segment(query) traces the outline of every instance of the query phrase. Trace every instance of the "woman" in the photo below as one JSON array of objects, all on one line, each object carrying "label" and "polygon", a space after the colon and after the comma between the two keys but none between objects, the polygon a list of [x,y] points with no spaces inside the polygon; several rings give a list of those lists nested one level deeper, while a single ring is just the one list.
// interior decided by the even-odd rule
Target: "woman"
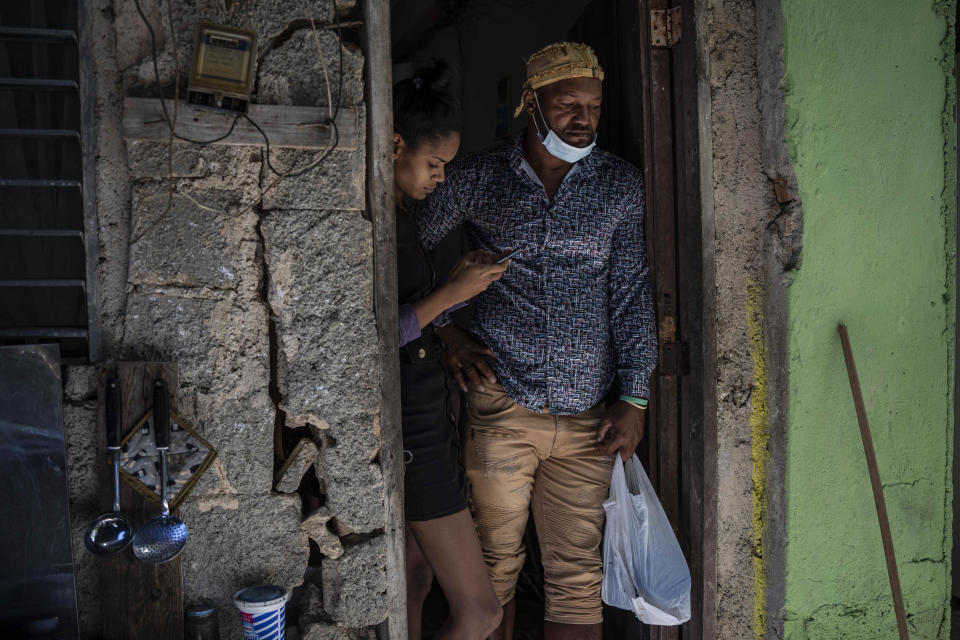
[{"label": "woman", "polygon": [[451,416],[447,375],[438,358],[441,347],[432,323],[442,324],[445,313],[485,290],[501,276],[509,263],[495,264],[496,255],[478,251],[467,253],[442,282],[432,255],[419,242],[417,225],[412,201],[425,199],[444,178],[444,169],[459,149],[459,108],[451,93],[449,68],[442,62],[394,86],[394,161],[397,210],[397,238],[402,417],[405,463],[405,485],[408,633],[412,640],[420,638],[422,606],[435,576],[449,603],[449,616],[435,638],[465,640],[485,638],[498,627],[502,612],[489,580],[466,499],[466,478],[460,462],[457,430]]}]

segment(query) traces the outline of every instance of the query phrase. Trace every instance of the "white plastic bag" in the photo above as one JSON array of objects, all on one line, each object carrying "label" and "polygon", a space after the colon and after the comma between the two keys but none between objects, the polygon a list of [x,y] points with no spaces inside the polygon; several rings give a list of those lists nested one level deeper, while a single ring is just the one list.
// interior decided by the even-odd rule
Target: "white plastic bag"
[{"label": "white plastic bag", "polygon": [[682,624],[690,619],[690,573],[678,541],[649,480],[635,454],[625,465],[617,453],[611,483],[609,498],[603,505],[606,512],[606,524],[603,543],[604,575],[602,585],[602,600],[609,605],[634,612],[639,620],[647,624],[669,626]]}]

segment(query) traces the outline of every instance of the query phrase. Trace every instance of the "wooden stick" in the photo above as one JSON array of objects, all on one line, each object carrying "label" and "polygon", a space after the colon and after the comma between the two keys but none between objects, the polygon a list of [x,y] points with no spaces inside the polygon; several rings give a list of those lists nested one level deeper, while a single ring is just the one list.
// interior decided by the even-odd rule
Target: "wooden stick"
[{"label": "wooden stick", "polygon": [[878,516],[889,581],[893,597],[900,640],[909,640],[909,636],[903,599],[898,573],[891,532],[870,429],[867,418],[859,380],[846,327],[842,322],[838,327],[861,435]]}]

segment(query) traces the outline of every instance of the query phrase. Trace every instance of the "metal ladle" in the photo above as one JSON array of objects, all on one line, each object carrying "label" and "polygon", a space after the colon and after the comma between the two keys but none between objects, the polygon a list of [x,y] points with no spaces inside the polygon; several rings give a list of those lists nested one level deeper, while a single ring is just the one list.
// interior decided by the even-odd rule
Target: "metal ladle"
[{"label": "metal ladle", "polygon": [[154,386],[154,396],[153,415],[156,446],[161,458],[161,472],[160,493],[162,509],[160,514],[147,522],[136,533],[133,543],[133,552],[138,559],[150,563],[159,564],[175,558],[182,550],[188,540],[188,531],[186,525],[179,519],[170,515],[166,492],[168,479],[166,455],[169,448],[170,436],[169,401],[165,382],[161,379],[156,379]]},{"label": "metal ladle", "polygon": [[100,515],[87,529],[84,536],[84,544],[90,552],[100,555],[105,555],[120,552],[130,544],[134,536],[134,524],[120,512],[119,497],[119,462],[121,435],[121,403],[118,379],[110,377],[107,381],[105,411],[105,421],[107,433],[107,445],[112,454],[113,478],[113,510]]}]

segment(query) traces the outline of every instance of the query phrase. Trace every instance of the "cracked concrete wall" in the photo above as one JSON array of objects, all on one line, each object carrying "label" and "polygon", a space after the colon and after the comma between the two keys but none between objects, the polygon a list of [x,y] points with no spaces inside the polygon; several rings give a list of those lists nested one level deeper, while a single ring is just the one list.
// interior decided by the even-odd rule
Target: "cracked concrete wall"
[{"label": "cracked concrete wall", "polygon": [[[242,637],[232,594],[239,588],[263,581],[297,588],[290,606],[299,616],[304,638],[367,638],[386,615],[383,481],[379,466],[379,371],[373,305],[372,232],[365,210],[364,140],[354,150],[334,151],[317,170],[282,182],[261,197],[261,189],[271,182],[261,147],[172,145],[174,195],[169,207],[168,144],[121,139],[124,96],[173,96],[175,59],[179,59],[183,97],[197,23],[204,20],[253,28],[258,32],[260,56],[254,101],[263,104],[327,106],[328,94],[305,1],[239,0],[228,13],[222,0],[140,0],[157,36],[160,84],[155,81],[148,34],[133,3],[99,0],[92,4],[96,105],[97,197],[100,237],[102,360],[162,360],[177,363],[181,384],[177,392],[178,413],[214,446],[219,457],[180,510],[192,536],[183,554],[185,605],[206,597],[219,605],[222,638]],[[66,378],[65,407],[70,488],[76,541],[98,507],[97,465],[106,463],[97,447],[95,368],[69,367]],[[319,26],[319,45],[331,79],[330,98],[347,108],[363,111],[363,52],[329,28],[336,10],[348,11],[353,1],[309,0],[309,12]],[[76,549],[78,594],[83,638],[100,636],[99,566],[92,557]],[[288,168],[317,156],[314,151],[271,148],[274,166]],[[303,436],[313,445],[296,448],[296,461],[276,469]],[[343,55],[342,98],[338,76]]]}]

